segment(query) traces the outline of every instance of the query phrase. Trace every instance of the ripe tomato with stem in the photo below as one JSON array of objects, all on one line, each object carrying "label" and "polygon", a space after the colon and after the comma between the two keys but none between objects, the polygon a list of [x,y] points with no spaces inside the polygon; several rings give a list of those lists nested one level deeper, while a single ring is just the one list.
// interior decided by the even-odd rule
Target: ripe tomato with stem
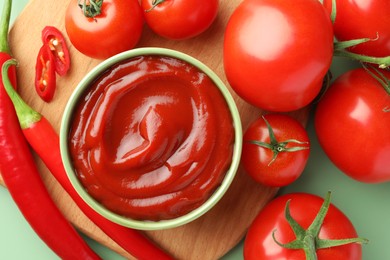
[{"label": "ripe tomato with stem", "polygon": [[297,110],[306,106],[317,96],[321,89],[323,80],[331,65],[333,53],[333,30],[330,16],[318,0],[295,0],[293,4],[284,0],[244,0],[236,9],[231,16],[227,25],[224,38],[223,56],[225,73],[230,84],[234,91],[247,102],[264,110],[276,112],[284,112]]},{"label": "ripe tomato with stem", "polygon": [[149,27],[157,34],[163,37],[174,40],[183,40],[195,37],[207,30],[214,21],[217,16],[219,8],[219,0],[209,0],[205,1],[191,0],[141,0],[141,5],[145,13],[145,20]]},{"label": "ripe tomato with stem", "polygon": [[329,191],[324,200],[316,195],[305,193],[291,193],[280,196],[270,202],[262,209],[249,228],[244,244],[244,258],[247,260],[270,259],[287,260],[291,259],[308,260],[342,259],[343,260],[358,260],[362,259],[362,243],[367,243],[368,239],[359,238],[355,229],[352,223],[344,213],[330,202],[331,194]]},{"label": "ripe tomato with stem", "polygon": [[266,114],[254,121],[245,132],[243,139],[243,148],[241,161],[246,172],[256,181],[266,186],[279,187],[285,186],[295,181],[302,173],[307,163],[310,150],[310,141],[306,129],[295,119],[290,116],[283,114]]},{"label": "ripe tomato with stem", "polygon": [[121,52],[134,48],[140,39],[142,33],[144,21],[142,10],[137,0],[91,0],[87,1],[71,0],[67,8],[65,18],[65,27],[70,40],[74,47],[79,51],[85,55],[97,59],[105,59]]},{"label": "ripe tomato with stem", "polygon": [[367,183],[378,183],[390,181],[390,137],[389,133],[390,125],[390,72],[386,70],[380,70],[373,67],[359,68],[348,71],[335,80],[317,105],[314,118],[314,126],[320,144],[331,161],[344,173],[356,180]]}]

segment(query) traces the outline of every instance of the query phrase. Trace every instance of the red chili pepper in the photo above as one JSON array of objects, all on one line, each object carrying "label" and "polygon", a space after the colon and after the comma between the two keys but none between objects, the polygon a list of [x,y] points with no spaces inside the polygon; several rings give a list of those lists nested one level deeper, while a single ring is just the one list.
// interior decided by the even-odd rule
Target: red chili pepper
[{"label": "red chili pepper", "polygon": [[70,67],[70,57],[68,48],[65,39],[60,31],[56,28],[52,26],[46,26],[42,31],[42,40],[44,45],[48,45],[54,57],[55,63],[55,70],[60,76],[64,76],[68,71]]},{"label": "red chili pepper", "polygon": [[54,58],[48,45],[44,44],[40,49],[37,57],[36,64],[36,68],[35,87],[36,91],[41,98],[46,102],[50,102],[53,98],[56,86],[55,63]]},{"label": "red chili pepper", "polygon": [[127,228],[110,221],[103,217],[95,211],[88,205],[84,201],[78,194],[67,177],[61,158],[59,144],[59,139],[58,135],[48,120],[41,115],[41,119],[23,129],[23,132],[29,144],[42,160],[46,166],[56,179],[86,216],[114,241],[126,251],[139,260],[151,260],[155,259],[164,260],[174,259],[161,249],[142,233],[133,229]]},{"label": "red chili pepper", "polygon": [[76,203],[83,212],[88,217],[110,237],[125,250],[138,259],[143,259],[147,260],[151,259],[168,260],[173,258],[159,248],[143,234],[141,232],[121,226],[106,219],[89,207],[75,190],[67,177],[62,161],[60,153],[59,138],[55,130],[45,117],[27,105],[14,90],[13,97],[17,113],[23,133],[30,145],[42,160],[53,175]]},{"label": "red chili pepper", "polygon": [[[28,145],[23,135],[12,103],[6,92],[6,88],[10,91],[16,93],[11,84],[8,74],[8,68],[14,63],[10,60],[2,64],[1,74],[3,87],[0,90],[0,138],[2,146],[0,150],[0,170],[4,181],[14,201],[25,218],[34,230],[39,236],[57,255],[63,259],[100,259],[100,257],[93,252],[69,222],[65,219],[52,200],[41,179]],[[8,0],[5,3],[5,9],[10,10],[12,1]]]}]

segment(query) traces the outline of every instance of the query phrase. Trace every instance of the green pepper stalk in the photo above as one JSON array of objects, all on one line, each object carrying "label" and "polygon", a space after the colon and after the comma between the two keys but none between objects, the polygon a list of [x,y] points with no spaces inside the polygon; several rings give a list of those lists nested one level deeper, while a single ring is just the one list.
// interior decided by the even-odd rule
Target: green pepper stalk
[{"label": "green pepper stalk", "polygon": [[10,50],[8,40],[8,36],[10,17],[12,5],[12,0],[5,0],[4,2],[3,9],[0,20],[0,53],[5,53],[9,54]]},{"label": "green pepper stalk", "polygon": [[[3,64],[7,61],[12,58],[10,51],[10,48],[8,40],[8,35],[9,27],[11,12],[12,4],[12,0],[4,0],[3,9],[0,19],[0,69]],[[17,83],[16,76],[16,70],[13,65],[8,72],[8,76],[13,86],[16,87]],[[3,84],[4,83],[0,80],[0,100],[4,94],[6,96]],[[0,78],[1,80],[2,73],[0,70]]]}]

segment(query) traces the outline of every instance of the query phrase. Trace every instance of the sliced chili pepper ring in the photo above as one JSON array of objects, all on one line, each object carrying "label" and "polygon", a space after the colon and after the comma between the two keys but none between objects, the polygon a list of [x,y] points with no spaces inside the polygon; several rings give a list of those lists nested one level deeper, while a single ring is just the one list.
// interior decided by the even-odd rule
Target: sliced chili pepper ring
[{"label": "sliced chili pepper ring", "polygon": [[54,56],[53,56],[49,46],[45,43],[40,49],[37,57],[36,64],[36,68],[35,88],[38,94],[44,101],[49,102],[51,101],[54,95],[56,84],[55,65]]},{"label": "sliced chili pepper ring", "polygon": [[46,26],[42,31],[42,41],[44,45],[48,45],[50,49],[53,54],[55,63],[55,70],[59,76],[63,76],[67,73],[70,67],[70,57],[68,48],[64,37],[62,33],[56,27],[50,26]]}]

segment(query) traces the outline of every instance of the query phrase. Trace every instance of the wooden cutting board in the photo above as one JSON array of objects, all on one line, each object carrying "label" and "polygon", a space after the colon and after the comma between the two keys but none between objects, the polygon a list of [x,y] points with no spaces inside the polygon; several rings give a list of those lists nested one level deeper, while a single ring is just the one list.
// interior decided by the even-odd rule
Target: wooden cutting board
[{"label": "wooden cutting board", "polygon": [[[178,259],[218,259],[238,243],[243,237],[248,227],[258,212],[276,193],[276,189],[263,187],[254,182],[240,169],[232,185],[223,199],[211,211],[192,223],[177,228],[161,231],[151,231],[146,233],[163,248]],[[57,89],[52,103],[45,103],[39,98],[34,89],[34,69],[36,57],[41,44],[41,30],[47,25],[55,26],[66,35],[64,24],[64,14],[69,1],[57,0],[48,1],[42,0],[31,0],[16,21],[10,31],[10,44],[14,56],[20,63],[18,70],[18,84],[20,93],[27,103],[47,117],[53,124],[58,132],[60,125],[61,116],[69,96],[83,76],[101,61],[88,58],[80,53],[69,43],[72,62],[71,69],[68,75],[57,79]],[[164,39],[154,34],[146,26],[141,40],[137,47],[155,46],[169,48],[184,52],[200,60],[216,72],[227,85],[222,63],[223,38],[224,32],[228,19],[241,0],[221,0],[219,14],[211,28],[200,36],[190,40],[182,41],[173,41]],[[57,204],[69,220],[81,231],[90,237],[128,258],[133,258],[108,237],[96,226],[84,216],[52,176],[40,160],[36,158],[37,163],[44,181]],[[251,121],[258,117],[261,112],[243,101],[231,91],[239,109],[244,130]],[[293,114],[305,124],[308,115],[306,110]]]}]

